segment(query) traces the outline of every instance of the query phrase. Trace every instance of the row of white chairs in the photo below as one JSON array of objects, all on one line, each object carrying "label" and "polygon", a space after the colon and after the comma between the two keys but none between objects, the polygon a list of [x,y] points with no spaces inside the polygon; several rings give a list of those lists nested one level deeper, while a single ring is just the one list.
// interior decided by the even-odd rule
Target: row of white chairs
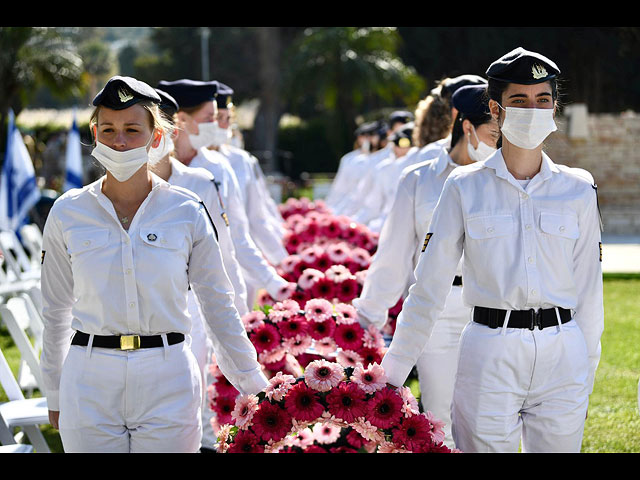
[{"label": "row of white chairs", "polygon": [[12,371],[2,349],[0,349],[0,383],[9,401],[0,404],[0,453],[50,453],[50,448],[39,426],[49,424],[46,396],[34,396],[36,391],[43,392],[39,360],[42,347],[42,337],[44,326],[41,315],[40,270],[40,257],[42,245],[42,234],[36,225],[26,225],[19,231],[22,242],[13,231],[0,231],[0,249],[3,255],[3,263],[0,269],[0,323],[6,327],[20,355],[19,365],[17,375]]}]

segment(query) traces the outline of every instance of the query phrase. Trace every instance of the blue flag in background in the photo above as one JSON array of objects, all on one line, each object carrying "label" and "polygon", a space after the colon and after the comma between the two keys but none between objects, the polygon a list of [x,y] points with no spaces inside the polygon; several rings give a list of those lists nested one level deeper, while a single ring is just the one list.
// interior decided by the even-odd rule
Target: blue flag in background
[{"label": "blue flag in background", "polygon": [[76,120],[76,112],[74,108],[73,121],[72,126],[67,136],[66,151],[66,169],[65,182],[63,192],[73,188],[80,188],[84,185],[83,180],[82,158],[81,151],[80,135]]},{"label": "blue flag in background", "polygon": [[40,190],[37,186],[33,164],[20,132],[15,124],[14,112],[9,109],[8,132],[4,161],[0,178],[0,229],[17,231],[23,224],[27,223],[29,210],[37,203],[41,196]]}]

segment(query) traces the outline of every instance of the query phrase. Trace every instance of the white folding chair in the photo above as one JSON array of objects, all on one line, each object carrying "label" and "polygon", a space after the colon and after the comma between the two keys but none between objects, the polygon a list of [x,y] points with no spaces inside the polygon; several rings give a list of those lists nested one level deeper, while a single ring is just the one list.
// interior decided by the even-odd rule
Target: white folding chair
[{"label": "white folding chair", "polygon": [[35,388],[42,390],[42,378],[39,359],[42,348],[42,339],[44,327],[41,317],[28,294],[22,293],[6,300],[0,307],[0,318],[7,328],[21,355],[21,359],[18,380],[20,388],[31,396]]},{"label": "white folding chair", "polygon": [[9,281],[40,279],[40,264],[38,261],[34,266],[25,251],[16,234],[10,230],[2,230],[0,233],[0,249],[2,249],[7,267],[6,272]]},{"label": "white folding chair", "polygon": [[3,353],[0,348],[0,382],[9,400],[0,404],[0,444],[5,445],[14,445],[18,443],[17,436],[13,434],[14,429],[19,429],[25,434],[37,453],[50,453],[51,451],[39,427],[41,425],[49,424],[47,401],[45,397],[25,399],[23,394]]},{"label": "white folding chair", "polygon": [[5,453],[33,453],[33,446],[26,444],[15,444],[11,445],[4,445],[0,446],[0,454]]},{"label": "white folding chair", "polygon": [[25,250],[28,255],[32,269],[40,270],[42,247],[42,233],[36,224],[25,224],[20,229],[20,234]]}]

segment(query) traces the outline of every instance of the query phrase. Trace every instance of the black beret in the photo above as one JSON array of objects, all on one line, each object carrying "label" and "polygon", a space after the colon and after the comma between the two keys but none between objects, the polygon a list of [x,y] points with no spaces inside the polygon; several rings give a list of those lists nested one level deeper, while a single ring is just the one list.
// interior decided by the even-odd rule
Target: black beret
[{"label": "black beret", "polygon": [[463,117],[477,118],[490,115],[488,104],[488,98],[486,94],[487,89],[487,85],[466,85],[455,91],[451,100],[453,107],[457,109]]},{"label": "black beret", "polygon": [[407,111],[395,111],[391,113],[389,119],[389,123],[392,125],[399,122],[402,123],[406,123],[411,121],[415,118],[412,113]]},{"label": "black beret", "polygon": [[224,109],[228,108],[228,105],[232,103],[232,96],[234,92],[232,88],[220,82],[217,82],[217,93],[216,100],[218,107]]},{"label": "black beret", "polygon": [[556,64],[546,57],[538,53],[526,50],[521,47],[518,47],[492,63],[486,71],[487,76],[492,79],[509,83],[526,84],[524,85],[541,83],[552,79],[559,75],[560,71]]},{"label": "black beret", "polygon": [[94,98],[92,103],[95,107],[101,105],[114,110],[121,110],[129,107],[143,100],[148,100],[156,103],[160,103],[160,98],[154,89],[145,83],[134,78],[123,76],[114,76],[108,80],[104,87]]},{"label": "black beret", "polygon": [[374,121],[375,122],[371,122],[365,123],[361,125],[356,129],[355,134],[358,135],[368,135],[373,133],[377,130],[378,126],[378,122]]},{"label": "black beret", "polygon": [[180,108],[188,108],[197,106],[205,102],[214,100],[217,92],[217,82],[213,81],[208,82],[186,79],[181,79],[174,81],[160,81],[157,88],[169,94],[176,101]]},{"label": "black beret", "polygon": [[471,74],[464,74],[453,78],[447,79],[443,82],[442,88],[443,92],[451,96],[460,88],[467,85],[485,85],[488,83],[486,79],[477,75]]},{"label": "black beret", "polygon": [[414,126],[414,122],[410,122],[405,124],[396,131],[389,135],[388,140],[393,143],[400,147],[406,148],[412,146],[412,137]]},{"label": "black beret", "polygon": [[157,93],[161,97],[160,108],[170,119],[179,109],[179,106],[175,99],[170,95],[162,90],[158,89],[155,89]]}]

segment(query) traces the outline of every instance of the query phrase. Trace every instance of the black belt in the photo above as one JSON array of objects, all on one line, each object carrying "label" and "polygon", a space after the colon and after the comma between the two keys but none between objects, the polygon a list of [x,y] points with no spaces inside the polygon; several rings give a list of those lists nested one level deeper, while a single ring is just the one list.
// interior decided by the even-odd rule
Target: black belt
[{"label": "black belt", "polygon": [[462,277],[460,276],[455,276],[452,285],[455,286],[462,286]]},{"label": "black belt", "polygon": [[[145,348],[162,347],[164,344],[161,335],[143,336],[136,335],[108,336],[94,335],[92,345],[93,347],[108,348],[114,348],[124,350],[133,350],[141,348]],[[74,345],[87,346],[90,335],[81,331],[77,331],[74,335],[71,344]],[[172,345],[184,341],[184,334],[172,332],[167,334],[167,344]]]},{"label": "black belt", "polygon": [[[541,329],[558,324],[555,308],[550,309],[526,310],[511,311],[507,327],[512,328],[527,328],[533,331],[536,326]],[[502,310],[476,306],[473,313],[473,320],[478,323],[494,328],[502,327],[504,322],[505,317],[507,310]],[[572,318],[570,310],[558,307],[560,318],[562,324],[569,322]]]}]

